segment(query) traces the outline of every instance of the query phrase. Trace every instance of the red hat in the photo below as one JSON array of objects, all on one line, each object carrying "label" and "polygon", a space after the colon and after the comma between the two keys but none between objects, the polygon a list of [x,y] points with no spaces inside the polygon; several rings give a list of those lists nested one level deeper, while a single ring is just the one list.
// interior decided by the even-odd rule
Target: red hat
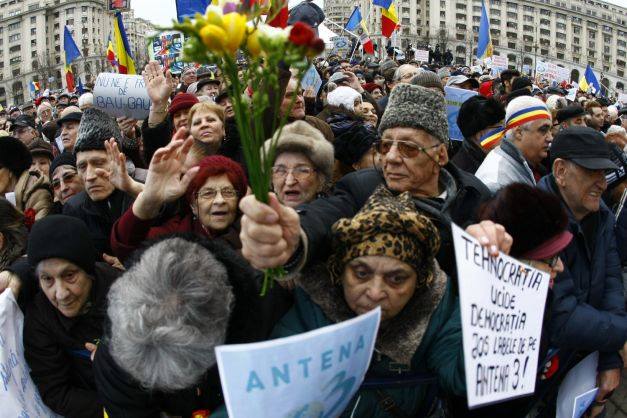
[{"label": "red hat", "polygon": [[492,89],[493,85],[493,81],[491,80],[482,83],[479,88],[479,94],[483,96],[489,98],[493,97],[493,93]]},{"label": "red hat", "polygon": [[376,89],[380,89],[381,91],[381,86],[375,83],[366,83],[362,85],[362,88],[370,93],[371,93]]},{"label": "red hat", "polygon": [[194,105],[199,102],[198,98],[195,95],[187,93],[178,93],[174,98],[170,104],[168,110],[169,114],[173,115],[177,112],[183,110],[191,108]]}]

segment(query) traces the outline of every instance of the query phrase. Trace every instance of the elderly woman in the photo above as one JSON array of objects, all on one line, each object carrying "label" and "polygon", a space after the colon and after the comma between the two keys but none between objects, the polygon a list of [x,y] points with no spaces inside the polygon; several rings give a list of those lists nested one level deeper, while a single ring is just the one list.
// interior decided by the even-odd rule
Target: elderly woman
[{"label": "elderly woman", "polygon": [[334,159],[333,154],[333,145],[326,140],[320,131],[303,121],[297,121],[283,127],[280,138],[276,135],[264,144],[266,152],[274,140],[277,146],[272,171],[272,187],[280,202],[287,206],[294,208],[304,203],[310,202],[322,193],[326,192],[332,179]]},{"label": "elderly woman", "polygon": [[[224,240],[232,249],[239,250],[241,246],[237,221],[239,216],[238,201],[247,193],[247,181],[241,166],[228,158],[216,155],[203,158],[198,165],[190,169],[185,169],[185,162],[193,142],[189,139],[185,141],[175,140],[168,146],[157,151],[149,168],[148,176],[143,190],[132,205],[112,227],[111,244],[114,254],[123,260],[146,239],[176,232],[192,232],[200,236]],[[175,201],[185,196],[183,209],[176,214],[163,219],[162,212],[164,206]]]},{"label": "elderly woman", "polygon": [[[388,190],[380,186],[353,219],[341,219],[332,227],[333,243],[333,254],[326,265],[319,265],[303,273],[297,280],[298,287],[295,292],[295,305],[277,325],[273,333],[273,337],[283,337],[309,331],[355,317],[379,306],[382,311],[381,325],[375,346],[376,352],[367,375],[368,389],[360,389],[341,417],[389,417],[389,404],[396,412],[392,416],[426,416],[434,400],[429,391],[429,382],[434,385],[436,380],[442,390],[460,394],[465,391],[461,330],[458,302],[451,282],[435,262],[435,255],[439,248],[439,236],[436,228],[428,218],[417,213],[409,192],[395,196]],[[392,379],[398,384],[393,387],[389,384]]]},{"label": "elderly woman", "polygon": [[195,165],[204,157],[217,154],[225,137],[225,128],[224,109],[215,103],[205,102],[194,104],[190,110],[188,115],[187,130],[194,139],[192,149],[189,155],[191,165]]}]

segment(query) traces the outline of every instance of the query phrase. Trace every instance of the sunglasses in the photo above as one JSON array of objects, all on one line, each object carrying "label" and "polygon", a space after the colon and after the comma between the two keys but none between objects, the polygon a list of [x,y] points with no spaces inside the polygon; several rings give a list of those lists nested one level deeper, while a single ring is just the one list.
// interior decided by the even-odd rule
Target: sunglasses
[{"label": "sunglasses", "polygon": [[393,140],[380,140],[375,142],[374,146],[378,153],[382,155],[386,155],[392,148],[395,143],[397,145],[397,149],[402,158],[415,158],[422,152],[428,155],[427,152],[429,150],[440,146],[441,144],[433,145],[429,147],[422,147],[414,143],[409,141]]}]

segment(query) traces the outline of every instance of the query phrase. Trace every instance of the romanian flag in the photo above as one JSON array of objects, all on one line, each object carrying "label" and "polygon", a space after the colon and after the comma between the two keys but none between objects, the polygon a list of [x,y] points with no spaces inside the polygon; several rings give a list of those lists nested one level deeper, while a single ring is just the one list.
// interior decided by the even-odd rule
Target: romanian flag
[{"label": "romanian flag", "polygon": [[349,19],[345,27],[346,30],[351,31],[357,29],[357,35],[358,35],[363,48],[363,52],[367,54],[374,54],[374,45],[370,37],[364,20],[363,19],[359,6],[356,6]]},{"label": "romanian flag", "polygon": [[524,124],[535,120],[546,119],[551,120],[552,118],[551,114],[545,106],[536,106],[534,107],[524,108],[513,114],[507,119],[506,124],[506,130],[509,130],[515,128]]},{"label": "romanian flag", "polygon": [[392,34],[399,26],[399,19],[396,12],[395,6],[392,2],[388,9],[382,9],[381,13],[382,35],[386,37],[386,38],[390,38]]},{"label": "romanian flag", "polygon": [[480,143],[481,147],[485,150],[490,150],[499,144],[501,140],[505,133],[505,127],[499,127],[490,131],[484,135],[480,139]]},{"label": "romanian flag", "polygon": [[601,87],[590,65],[587,65],[585,72],[579,81],[579,87],[582,91],[587,92],[592,86],[592,93],[596,95],[596,93],[601,91]]},{"label": "romanian flag", "polygon": [[493,47],[490,32],[490,25],[487,12],[484,1],[482,0],[482,7],[478,41],[477,52],[477,58],[482,59],[493,56]]},{"label": "romanian flag", "polygon": [[80,51],[75,43],[67,26],[65,26],[64,33],[64,53],[65,57],[64,67],[66,75],[66,83],[68,92],[74,91],[75,87],[74,80],[74,75],[71,68],[71,63],[77,58],[81,56]]},{"label": "romanian flag", "polygon": [[31,84],[31,90],[35,92],[38,92],[40,90],[40,86],[39,82],[33,81],[29,84]]},{"label": "romanian flag", "polygon": [[118,63],[116,58],[116,54],[113,45],[110,34],[108,39],[107,54],[107,59],[113,67],[117,67]]},{"label": "romanian flag", "polygon": [[136,70],[134,61],[126,33],[124,27],[121,14],[119,11],[115,13],[114,28],[114,32],[115,44],[118,56],[118,66],[120,74],[136,74]]}]

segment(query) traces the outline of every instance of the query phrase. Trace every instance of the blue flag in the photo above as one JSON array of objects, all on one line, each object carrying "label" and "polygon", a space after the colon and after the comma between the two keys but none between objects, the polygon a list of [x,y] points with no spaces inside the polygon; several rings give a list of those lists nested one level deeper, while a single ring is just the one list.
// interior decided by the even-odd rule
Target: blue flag
[{"label": "blue flag", "polygon": [[345,27],[346,30],[351,31],[355,29],[359,25],[362,20],[362,17],[359,6],[356,6],[349,19]]},{"label": "blue flag", "polygon": [[204,14],[207,7],[211,4],[211,0],[176,0],[177,20],[181,21],[187,16],[191,17],[197,12]]},{"label": "blue flag", "polygon": [[373,4],[387,10],[388,8],[389,10],[391,3],[392,5],[392,0],[373,0]]},{"label": "blue flag", "polygon": [[595,90],[593,94],[599,93],[603,94],[603,91],[590,65],[588,63],[584,76],[586,81],[588,85],[589,86],[593,86]]},{"label": "blue flag", "polygon": [[84,88],[80,77],[79,77],[77,89],[77,93],[78,91],[79,95],[82,95],[84,92]]},{"label": "blue flag", "polygon": [[81,55],[80,51],[73,39],[69,30],[67,26],[65,26],[64,33],[64,49],[65,53],[66,65],[68,65]]},{"label": "blue flag", "polygon": [[478,41],[477,52],[477,58],[480,59],[490,57],[493,55],[493,48],[490,33],[490,25],[485,4],[482,0],[482,8],[480,24]]}]

